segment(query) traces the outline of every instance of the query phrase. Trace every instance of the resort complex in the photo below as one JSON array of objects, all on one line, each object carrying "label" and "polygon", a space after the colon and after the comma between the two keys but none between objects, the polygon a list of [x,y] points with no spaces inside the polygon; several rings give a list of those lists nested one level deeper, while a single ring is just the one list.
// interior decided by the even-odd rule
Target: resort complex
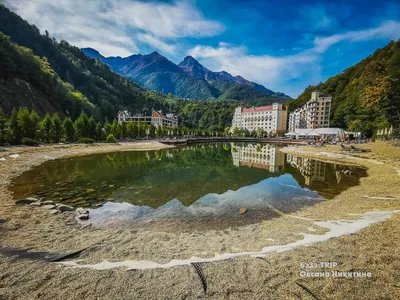
[{"label": "resort complex", "polygon": [[324,1],[205,1],[115,0],[80,1],[74,0],[50,1],[0,0],[0,300],[29,299],[51,300],[144,299],[226,299],[233,300],[268,299],[400,299],[400,12],[391,1]]},{"label": "resort complex", "polygon": [[328,95],[322,94],[318,91],[313,91],[311,97],[311,98],[305,105],[289,114],[289,120],[288,131],[293,132],[297,129],[301,129],[328,128],[330,125],[330,119],[331,103],[332,97]]},{"label": "resort complex", "polygon": [[117,118],[119,123],[126,122],[140,122],[145,123],[149,125],[151,124],[158,128],[158,126],[165,127],[178,127],[178,119],[176,115],[172,114],[164,114],[160,111],[154,111],[150,116],[146,116],[141,114],[137,114],[133,115],[128,111],[124,110],[125,111],[119,111]]},{"label": "resort complex", "polygon": [[233,117],[231,131],[233,131],[235,127],[239,129],[244,129],[250,132],[255,131],[260,128],[267,133],[283,133],[286,131],[287,123],[287,107],[279,103],[274,103],[270,106],[252,107],[248,108],[244,108],[240,106],[236,108]]}]

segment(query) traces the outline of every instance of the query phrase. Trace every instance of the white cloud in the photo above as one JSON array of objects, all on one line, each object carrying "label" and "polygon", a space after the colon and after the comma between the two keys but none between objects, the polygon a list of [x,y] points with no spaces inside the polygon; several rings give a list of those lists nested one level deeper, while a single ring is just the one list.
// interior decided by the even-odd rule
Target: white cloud
[{"label": "white cloud", "polygon": [[240,75],[249,80],[264,84],[267,88],[271,88],[277,91],[288,90],[283,83],[293,79],[298,78],[306,73],[310,73],[309,77],[316,75],[310,74],[316,72],[312,65],[318,60],[318,56],[314,53],[310,52],[304,52],[294,55],[280,57],[276,57],[265,55],[261,55],[257,56],[248,54],[247,48],[242,46],[237,47],[233,46],[220,46],[215,48],[207,46],[196,46],[189,51],[189,55],[197,58],[208,67],[215,70],[224,70],[234,75]]},{"label": "white cloud", "polygon": [[[381,38],[392,39],[400,38],[400,22],[388,21],[375,28],[357,31],[352,31],[342,34],[338,34],[328,37],[317,37],[312,48],[293,55],[282,56],[254,55],[249,54],[247,48],[243,46],[236,46],[225,43],[220,43],[218,47],[202,46],[197,46],[189,50],[188,54],[199,59],[206,66],[214,70],[224,70],[234,75],[240,75],[250,80],[260,83],[273,90],[278,91],[283,91],[292,96],[296,96],[308,85],[312,83],[316,83],[322,80],[320,63],[324,52],[337,43],[344,41],[348,41],[355,42]],[[290,86],[294,81],[297,86]]]},{"label": "white cloud", "polygon": [[29,22],[34,24],[43,31],[47,30],[58,39],[64,39],[72,44],[82,47],[94,47],[106,56],[116,55],[125,56],[139,51],[142,43],[169,53],[175,52],[176,48],[174,44],[179,38],[190,37],[208,37],[223,33],[224,25],[218,22],[206,19],[194,5],[185,0],[180,0],[172,3],[152,2],[145,2],[130,0],[48,0],[4,0],[9,7]]},{"label": "white cloud", "polygon": [[352,31],[342,34],[337,34],[332,36],[326,37],[317,37],[314,42],[314,50],[317,52],[322,53],[329,49],[332,46],[340,42],[345,41],[350,41],[355,42],[381,38],[396,39],[400,38],[400,22],[394,21],[388,21],[377,27],[369,29],[356,31]]},{"label": "white cloud", "polygon": [[155,48],[159,49],[164,52],[167,53],[172,54],[176,52],[176,46],[172,44],[168,44],[168,43],[162,41],[161,39],[157,38],[150,34],[145,34],[139,33],[137,36],[137,37],[140,41],[148,44]]}]

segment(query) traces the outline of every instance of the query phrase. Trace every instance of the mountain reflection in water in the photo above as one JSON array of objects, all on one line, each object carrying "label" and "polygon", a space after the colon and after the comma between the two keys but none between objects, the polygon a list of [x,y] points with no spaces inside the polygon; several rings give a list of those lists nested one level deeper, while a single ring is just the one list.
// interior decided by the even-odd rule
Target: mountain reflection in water
[{"label": "mountain reflection in water", "polygon": [[[107,226],[126,224],[147,224],[160,222],[185,224],[190,227],[200,223],[209,228],[244,225],[279,216],[268,205],[272,206],[286,213],[292,212],[325,199],[330,199],[347,188],[358,184],[359,178],[366,175],[365,169],[322,162],[284,154],[275,145],[263,144],[232,143],[230,144],[209,144],[155,151],[108,153],[51,161],[26,172],[16,179],[13,189],[16,198],[35,195],[77,207],[81,206],[94,208],[103,203],[103,207],[92,210],[90,220],[94,225]],[[243,216],[238,213],[241,207],[247,208],[248,212]],[[352,176],[347,176],[342,172],[347,169],[352,169]]]}]

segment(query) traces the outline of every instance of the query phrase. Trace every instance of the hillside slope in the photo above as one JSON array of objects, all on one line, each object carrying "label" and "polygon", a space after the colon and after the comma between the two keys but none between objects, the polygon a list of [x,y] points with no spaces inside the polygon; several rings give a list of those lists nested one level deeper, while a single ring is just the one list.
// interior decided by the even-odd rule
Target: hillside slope
[{"label": "hillside slope", "polygon": [[78,115],[81,111],[92,112],[93,106],[82,94],[77,91],[70,85],[63,82],[49,65],[46,58],[40,58],[34,55],[30,49],[18,46],[11,42],[10,38],[0,32],[0,106],[5,113],[10,114],[13,108],[24,106],[34,110],[43,115],[48,112],[56,112],[63,116],[69,113],[73,116]]},{"label": "hillside slope", "polygon": [[364,59],[357,64],[347,69],[342,73],[330,78],[326,82],[313,86],[309,86],[296,100],[287,102],[291,111],[307,102],[311,97],[311,92],[315,90],[319,90],[324,93],[332,95],[331,126],[335,126],[356,131],[361,131],[370,136],[378,129],[388,128],[392,125],[396,127],[400,127],[400,41],[395,42],[391,41],[388,45],[381,49],[376,50],[372,55]]},{"label": "hillside slope", "polygon": [[[6,35],[10,36],[11,40],[21,46],[32,49],[34,55],[41,57],[46,57],[50,67],[59,77],[63,81],[70,84],[78,91],[84,95],[90,103],[94,104],[93,114],[99,119],[104,120],[105,118],[112,119],[120,108],[127,108],[133,111],[140,110],[146,107],[149,111],[152,108],[158,109],[163,105],[158,101],[147,98],[145,90],[121,76],[111,71],[108,66],[85,55],[80,49],[70,45],[65,41],[59,42],[47,35],[41,35],[37,27],[29,24],[17,15],[4,6],[0,4],[0,31]],[[75,111],[74,107],[70,107],[70,111]]]}]

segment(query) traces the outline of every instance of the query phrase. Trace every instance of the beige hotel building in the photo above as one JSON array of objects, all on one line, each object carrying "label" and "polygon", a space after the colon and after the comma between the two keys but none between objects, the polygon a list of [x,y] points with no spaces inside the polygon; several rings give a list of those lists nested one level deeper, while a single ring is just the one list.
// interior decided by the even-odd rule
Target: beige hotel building
[{"label": "beige hotel building", "polygon": [[287,125],[287,108],[283,105],[279,103],[274,103],[270,106],[254,107],[248,108],[244,108],[240,106],[235,109],[234,116],[232,122],[231,133],[236,126],[239,129],[246,129],[251,132],[256,131],[259,127],[265,132],[270,133],[270,132],[274,133],[285,132]]},{"label": "beige hotel building", "polygon": [[289,114],[289,119],[288,132],[295,132],[296,129],[303,128],[311,129],[318,128],[329,128],[330,124],[330,116],[332,96],[322,94],[318,91],[313,91],[311,98],[303,107],[297,109]]}]

